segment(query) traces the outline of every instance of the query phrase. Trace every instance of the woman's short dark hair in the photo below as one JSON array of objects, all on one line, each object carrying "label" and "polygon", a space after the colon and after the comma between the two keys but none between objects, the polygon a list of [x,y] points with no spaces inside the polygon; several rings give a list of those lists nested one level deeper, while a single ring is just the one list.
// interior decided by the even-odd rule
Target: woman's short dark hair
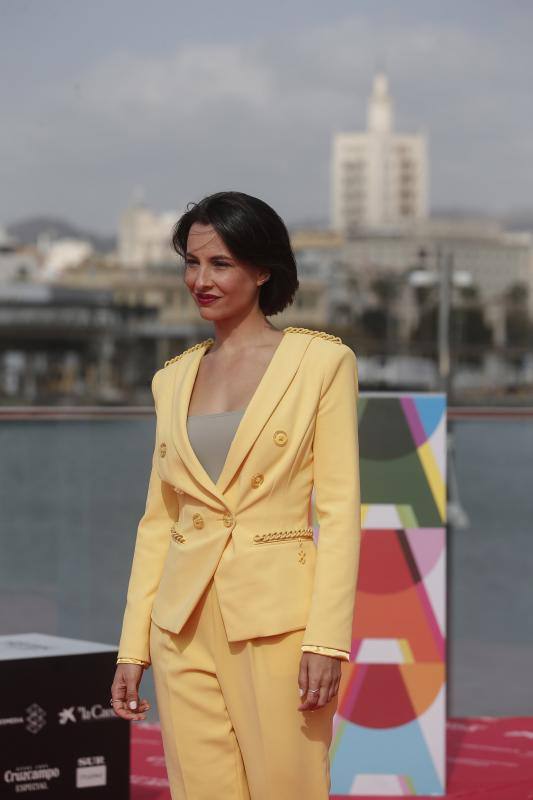
[{"label": "woman's short dark hair", "polygon": [[279,313],[292,302],[298,286],[297,268],[287,229],[281,217],[265,202],[253,196],[238,191],[221,191],[205,197],[197,203],[189,202],[186,211],[173,227],[171,240],[173,249],[185,260],[189,230],[194,223],[211,224],[234,257],[247,264],[270,271],[270,277],[261,285],[259,293],[259,305],[263,313],[268,316]]}]

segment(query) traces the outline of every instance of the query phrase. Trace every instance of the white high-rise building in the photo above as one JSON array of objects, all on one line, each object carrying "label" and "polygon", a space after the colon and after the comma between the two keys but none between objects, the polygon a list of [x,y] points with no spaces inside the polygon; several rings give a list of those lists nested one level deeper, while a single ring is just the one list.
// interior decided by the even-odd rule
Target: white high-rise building
[{"label": "white high-rise building", "polygon": [[331,168],[331,215],[333,229],[345,232],[360,227],[382,227],[393,226],[403,222],[422,219],[427,216],[428,194],[428,171],[426,137],[422,134],[403,134],[394,132],[393,104],[389,93],[387,76],[380,71],[374,78],[372,94],[367,105],[367,132],[340,133],[334,134]]}]

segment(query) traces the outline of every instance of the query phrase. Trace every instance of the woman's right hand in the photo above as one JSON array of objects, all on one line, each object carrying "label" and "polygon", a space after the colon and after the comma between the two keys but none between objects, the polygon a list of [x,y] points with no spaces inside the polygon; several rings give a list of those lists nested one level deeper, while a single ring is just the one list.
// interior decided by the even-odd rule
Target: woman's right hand
[{"label": "woman's right hand", "polygon": [[[130,663],[122,663],[117,665],[114,679],[111,688],[111,694],[113,701],[113,709],[116,715],[127,720],[136,721],[147,718],[144,712],[151,707],[146,699],[139,700],[138,688],[141,680],[144,669],[142,665]],[[136,703],[132,710],[130,703]]]}]

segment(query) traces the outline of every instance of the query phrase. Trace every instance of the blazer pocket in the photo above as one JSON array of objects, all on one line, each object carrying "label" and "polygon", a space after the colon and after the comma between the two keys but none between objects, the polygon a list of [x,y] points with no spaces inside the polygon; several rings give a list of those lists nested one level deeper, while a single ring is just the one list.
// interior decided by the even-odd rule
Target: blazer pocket
[{"label": "blazer pocket", "polygon": [[217,587],[229,641],[238,641],[272,635],[306,627],[309,616],[314,588],[317,553],[313,541],[295,542],[292,547],[263,544],[251,546],[239,551],[226,550],[226,558],[222,558],[217,568]]}]

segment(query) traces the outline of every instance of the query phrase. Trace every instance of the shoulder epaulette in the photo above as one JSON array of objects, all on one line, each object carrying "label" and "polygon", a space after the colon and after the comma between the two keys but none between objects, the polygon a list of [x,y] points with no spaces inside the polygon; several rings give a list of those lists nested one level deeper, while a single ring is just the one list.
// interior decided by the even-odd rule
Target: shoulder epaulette
[{"label": "shoulder epaulette", "polygon": [[306,333],[326,339],[337,343],[342,345],[342,339],[339,337],[324,331],[316,330],[309,329],[301,327],[291,327],[293,326],[283,329],[288,332],[302,333]]},{"label": "shoulder epaulette", "polygon": [[[307,328],[290,326],[283,329],[285,332],[302,333],[310,334],[316,336],[341,344],[342,340],[341,338],[325,331],[309,329]],[[208,345],[212,344],[214,340],[211,336],[203,341],[199,342],[164,362],[164,368],[180,359],[189,353]]]},{"label": "shoulder epaulette", "polygon": [[175,356],[169,359],[164,362],[164,368],[180,359],[187,354],[196,350],[200,348],[208,345],[214,342],[214,338],[210,337],[200,342],[199,342],[183,351]]}]

